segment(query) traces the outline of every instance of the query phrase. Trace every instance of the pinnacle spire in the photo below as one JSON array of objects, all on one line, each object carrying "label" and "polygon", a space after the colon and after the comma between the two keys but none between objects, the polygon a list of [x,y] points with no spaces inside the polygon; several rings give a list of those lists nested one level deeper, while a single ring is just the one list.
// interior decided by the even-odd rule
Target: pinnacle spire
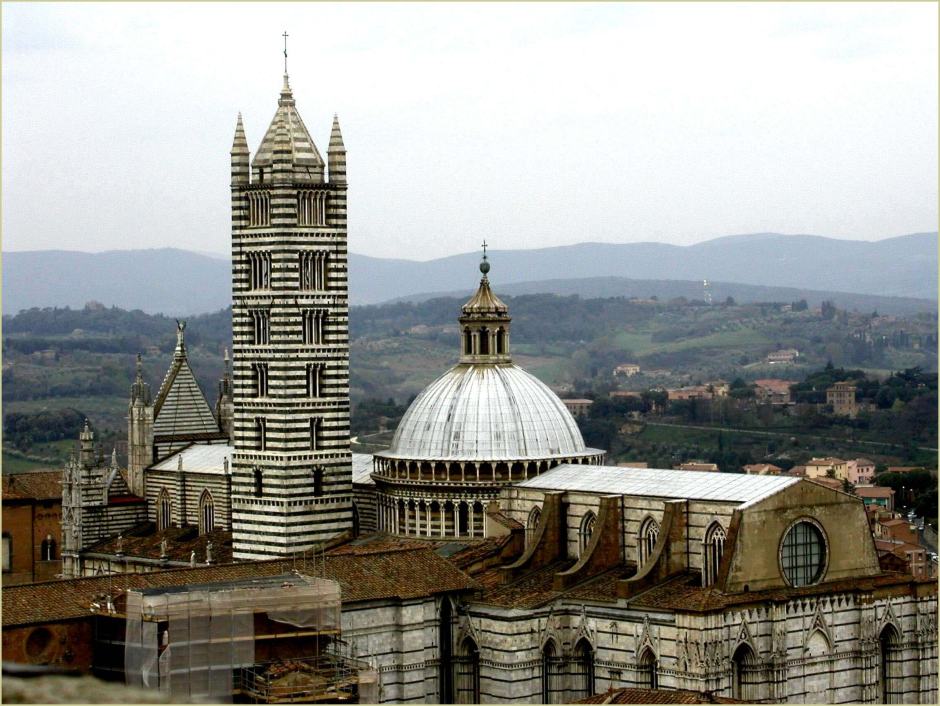
[{"label": "pinnacle spire", "polygon": [[231,154],[243,154],[247,155],[249,151],[243,124],[242,115],[239,111],[238,116]]},{"label": "pinnacle spire", "polygon": [[174,359],[183,358],[186,356],[186,352],[184,340],[184,331],[187,323],[184,321],[177,320],[177,344],[174,353]]},{"label": "pinnacle spire", "polygon": [[329,153],[336,152],[345,152],[345,149],[343,139],[337,114],[334,114],[328,150]]}]

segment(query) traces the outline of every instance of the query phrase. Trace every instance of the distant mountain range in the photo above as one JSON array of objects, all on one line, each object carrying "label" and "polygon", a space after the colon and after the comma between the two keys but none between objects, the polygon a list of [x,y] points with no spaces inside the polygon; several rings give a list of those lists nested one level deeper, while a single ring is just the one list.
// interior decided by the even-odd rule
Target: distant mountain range
[{"label": "distant mountain range", "polygon": [[[724,237],[689,246],[649,243],[611,244],[591,243],[531,250],[491,251],[491,279],[497,291],[512,294],[546,292],[587,296],[703,297],[702,279],[712,282],[712,296],[717,302],[730,295],[739,301],[789,301],[805,297],[811,304],[832,298],[841,306],[894,314],[937,309],[937,232],[906,235],[873,242],[834,239],[810,235],[755,234]],[[81,307],[90,300],[151,313],[186,315],[217,310],[230,304],[229,262],[221,257],[174,249],[82,253],[65,251],[8,252],[3,255],[3,314],[11,314],[25,308],[55,306]],[[426,299],[434,293],[463,293],[472,290],[478,279],[479,253],[468,253],[424,262],[350,255],[351,304],[370,304],[405,298]]]}]

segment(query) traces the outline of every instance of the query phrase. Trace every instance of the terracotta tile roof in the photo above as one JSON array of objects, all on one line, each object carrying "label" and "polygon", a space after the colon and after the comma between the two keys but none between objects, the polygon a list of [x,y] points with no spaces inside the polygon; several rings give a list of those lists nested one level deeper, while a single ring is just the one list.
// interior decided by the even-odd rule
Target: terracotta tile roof
[{"label": "terracotta tile roof", "polygon": [[[475,582],[445,559],[438,556],[428,547],[403,547],[376,550],[366,553],[328,552],[322,563],[308,565],[309,573],[337,580],[341,585],[343,603],[382,599],[403,599],[423,597],[448,592],[477,589]],[[89,606],[95,596],[109,591],[109,577],[92,577],[4,587],[3,592],[3,626],[56,622],[89,616]],[[305,564],[300,560],[270,560],[153,572],[144,574],[123,574],[110,577],[110,585],[115,593],[123,594],[126,589],[164,587],[241,580],[279,575],[296,570],[303,573]]]},{"label": "terracotta tile roof", "polygon": [[501,584],[503,573],[498,567],[483,572],[474,578],[485,588],[479,599],[484,603],[511,608],[532,608],[542,605],[563,595],[564,591],[557,591],[552,587],[555,573],[567,570],[574,565],[575,560],[569,559],[553,563],[545,567],[526,573],[521,577],[507,584]]},{"label": "terracotta tile roof", "polygon": [[474,543],[469,543],[463,548],[451,554],[448,559],[456,566],[462,570],[466,570],[474,564],[489,558],[494,558],[498,556],[504,547],[511,539],[511,535],[505,535],[500,537],[490,537]]},{"label": "terracotta tile roof", "polygon": [[86,552],[93,553],[116,554],[120,543],[124,556],[154,559],[161,559],[161,541],[167,539],[167,558],[171,561],[189,561],[191,552],[195,550],[197,562],[204,562],[206,555],[206,546],[209,541],[213,542],[212,557],[215,563],[232,563],[232,536],[230,531],[218,530],[200,535],[196,526],[181,528],[173,527],[161,532],[156,531],[154,522],[145,522],[126,533],[119,543],[116,537],[108,538],[88,547]]},{"label": "terracotta tile roof", "polygon": [[48,471],[38,471],[13,474],[4,474],[2,478],[2,493],[3,499],[61,500],[62,492],[62,470],[50,470]]},{"label": "terracotta tile roof", "polygon": [[896,492],[892,489],[887,487],[871,486],[856,486],[854,491],[856,495],[863,498],[867,497],[876,498],[884,497],[886,498],[891,496]]},{"label": "terracotta tile roof", "polygon": [[597,694],[575,702],[586,704],[703,704],[716,703],[744,703],[735,699],[716,696],[710,693],[684,690],[645,689],[639,688],[620,688]]}]

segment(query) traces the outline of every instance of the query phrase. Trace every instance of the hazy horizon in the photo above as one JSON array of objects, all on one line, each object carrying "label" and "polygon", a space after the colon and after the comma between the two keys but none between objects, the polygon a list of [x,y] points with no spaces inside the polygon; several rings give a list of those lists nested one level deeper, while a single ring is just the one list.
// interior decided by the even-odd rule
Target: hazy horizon
[{"label": "hazy horizon", "polygon": [[13,2],[3,6],[3,251],[175,248],[226,256],[229,246],[229,156],[236,115],[241,110],[251,151],[256,150],[276,107],[283,69],[282,31],[290,33],[288,69],[298,108],[320,151],[325,152],[332,114],[338,112],[349,154],[349,248],[358,255],[423,261],[473,251],[485,238],[495,250],[534,249],[589,242],[693,244],[732,234],[775,232],[876,241],[937,228],[937,5],[925,3],[543,4],[67,4]]}]

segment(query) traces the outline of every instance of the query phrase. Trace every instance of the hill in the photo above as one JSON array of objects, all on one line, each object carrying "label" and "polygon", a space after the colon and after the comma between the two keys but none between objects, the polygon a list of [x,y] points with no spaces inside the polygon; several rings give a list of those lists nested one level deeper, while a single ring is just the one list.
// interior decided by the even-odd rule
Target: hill
[{"label": "hill", "polygon": [[[702,278],[719,283],[788,289],[778,294],[741,289],[723,294],[743,301],[835,298],[843,307],[856,308],[832,292],[937,300],[937,233],[919,233],[872,242],[835,239],[809,235],[754,234],[719,238],[690,246],[649,243],[609,244],[593,243],[529,250],[493,251],[494,277],[504,292],[510,284],[527,284],[517,293],[534,293],[533,286],[552,286],[551,292],[589,296],[648,296],[653,294],[645,283],[635,295],[623,281],[676,282],[656,296],[700,296]],[[56,251],[8,252],[3,257],[3,314],[10,314],[33,307],[81,307],[88,301],[171,315],[188,315],[218,310],[230,304],[229,262],[222,257],[175,249],[110,251],[99,253]],[[459,283],[469,291],[475,284],[479,253],[474,252],[423,262],[349,254],[351,304],[372,304],[434,292],[453,292]],[[924,311],[924,302],[898,301],[884,305],[898,312]],[[598,283],[607,277],[621,280],[613,289],[601,290]],[[864,303],[858,310],[878,308]]]}]

